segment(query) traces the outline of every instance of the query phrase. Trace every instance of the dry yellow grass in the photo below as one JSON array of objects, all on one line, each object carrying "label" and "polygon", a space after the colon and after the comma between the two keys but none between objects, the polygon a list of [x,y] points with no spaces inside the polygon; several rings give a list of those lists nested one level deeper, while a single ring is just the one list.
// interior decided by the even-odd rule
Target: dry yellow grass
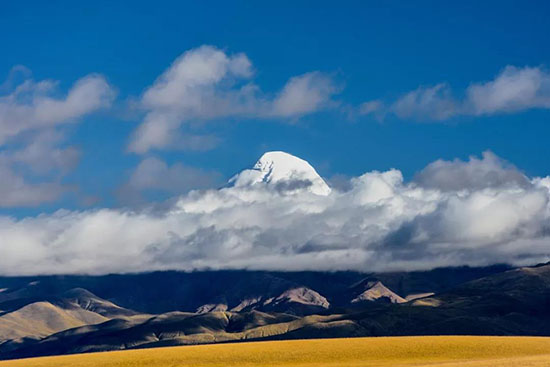
[{"label": "dry yellow grass", "polygon": [[222,367],[236,366],[243,367],[257,366],[268,367],[282,366],[303,367],[337,367],[399,366],[478,367],[537,367],[550,366],[550,338],[518,337],[452,337],[405,337],[336,339],[284,341],[207,345],[134,350],[86,354],[0,362],[0,367],[132,367],[180,367],[189,366]]}]

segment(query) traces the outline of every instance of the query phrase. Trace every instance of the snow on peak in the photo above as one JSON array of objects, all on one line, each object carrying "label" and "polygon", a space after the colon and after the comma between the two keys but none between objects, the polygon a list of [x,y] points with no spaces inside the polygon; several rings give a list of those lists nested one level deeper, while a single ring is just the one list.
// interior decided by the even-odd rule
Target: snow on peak
[{"label": "snow on peak", "polygon": [[262,183],[273,186],[283,191],[296,191],[304,189],[314,194],[326,196],[330,193],[331,189],[308,162],[292,155],[281,151],[272,151],[264,153],[262,156],[251,169],[244,170],[229,180],[229,183],[236,187],[250,186],[255,184]]}]

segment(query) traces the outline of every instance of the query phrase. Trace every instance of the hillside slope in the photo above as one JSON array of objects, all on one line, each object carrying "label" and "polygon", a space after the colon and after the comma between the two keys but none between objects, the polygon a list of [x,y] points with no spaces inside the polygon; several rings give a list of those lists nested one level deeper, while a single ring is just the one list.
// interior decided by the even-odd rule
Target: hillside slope
[{"label": "hillside slope", "polygon": [[[107,286],[104,280],[112,277],[77,277],[53,281],[60,278],[39,279],[2,292],[5,300],[0,306],[5,312],[0,315],[0,336],[4,339],[0,346],[0,359],[46,355],[234,341],[408,335],[550,335],[550,264],[498,272],[438,291],[421,284],[435,284],[431,277],[418,273],[412,286],[403,281],[398,288],[419,291],[433,289],[437,292],[411,296],[409,301],[385,285],[380,278],[393,284],[396,274],[364,275],[360,277],[352,273],[313,273],[219,272],[216,277],[227,282],[225,289],[217,287],[220,282],[207,285],[217,272],[180,274],[175,272],[115,276],[117,280]],[[135,283],[133,298],[124,298],[128,304],[148,305],[150,295],[141,293],[152,280],[177,281],[171,293],[158,293],[167,284],[150,288],[150,293],[159,297],[158,302],[166,307],[171,298],[178,300],[177,289],[187,296],[199,291],[186,305],[196,305],[205,300],[214,300],[211,305],[205,302],[198,312],[172,311],[153,314],[134,311],[102,298],[82,288],[63,289],[69,285],[90,285],[108,294],[126,284],[127,280],[146,279],[143,284]],[[404,274],[401,279],[411,279],[412,275]],[[52,295],[45,295],[53,289],[57,291]],[[456,273],[457,269],[450,269],[449,274]]]},{"label": "hillside slope", "polygon": [[0,340],[16,339],[26,337],[32,337],[37,338],[47,336],[60,331],[84,325],[101,323],[109,319],[93,312],[83,309],[64,309],[47,302],[36,302],[25,306],[15,311],[4,314],[0,316]]}]

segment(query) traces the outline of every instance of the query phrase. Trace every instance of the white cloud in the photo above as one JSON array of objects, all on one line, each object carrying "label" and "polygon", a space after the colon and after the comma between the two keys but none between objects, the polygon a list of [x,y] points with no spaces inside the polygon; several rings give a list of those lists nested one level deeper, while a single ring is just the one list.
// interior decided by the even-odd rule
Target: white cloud
[{"label": "white cloud", "polygon": [[232,89],[237,81],[249,79],[253,73],[252,65],[245,54],[226,55],[223,51],[210,46],[203,46],[186,52],[174,61],[170,67],[143,93],[142,102],[143,106],[152,110],[167,110],[181,115],[185,118],[202,117],[214,117],[228,113],[232,108],[239,108],[228,103],[232,98],[238,99],[240,94],[246,92],[246,87]]},{"label": "white cloud", "polygon": [[10,94],[0,96],[0,145],[4,144],[11,138],[28,131],[53,127],[57,125],[78,121],[83,116],[109,105],[114,97],[113,90],[101,75],[89,75],[75,82],[65,97],[58,98],[54,97],[56,90],[57,82],[47,80],[36,82],[29,78],[15,88]]},{"label": "white cloud", "polygon": [[201,135],[183,132],[179,129],[182,121],[177,115],[165,113],[149,113],[134,133],[129,148],[130,151],[138,153],[144,153],[152,149],[168,149],[190,151],[207,151],[217,146],[220,140],[218,137],[211,135]]},{"label": "white cloud", "polygon": [[291,78],[278,95],[272,98],[266,95],[251,81],[254,71],[252,64],[246,55],[242,53],[232,55],[211,46],[203,46],[186,52],[176,59],[173,63],[144,93],[139,104],[146,112],[145,117],[133,136],[129,146],[131,152],[144,153],[152,149],[163,149],[168,148],[193,149],[184,138],[190,134],[182,131],[182,127],[193,121],[202,121],[225,117],[258,118],[294,118],[331,106],[331,97],[338,91],[330,77],[319,72],[312,72]]},{"label": "white cloud", "polygon": [[[88,114],[110,105],[114,97],[113,89],[102,76],[93,74],[84,77],[75,82],[65,96],[60,96],[56,82],[51,80],[35,81],[29,78],[31,72],[22,67],[16,67],[6,82],[2,84],[1,90],[6,92],[0,98],[0,207],[33,206],[56,200],[64,193],[74,188],[61,183],[63,175],[77,164],[80,154],[77,148],[64,145],[64,135],[59,129],[62,125],[76,122]],[[25,78],[16,84],[18,73]]]},{"label": "white cloud", "polygon": [[[297,194],[284,193],[269,186],[230,187],[219,190],[194,191],[182,196],[166,212],[107,209],[75,212],[66,211],[20,219],[0,217],[0,271],[4,274],[67,273],[95,273],[137,271],[160,269],[235,268],[301,270],[321,270],[350,269],[368,271],[422,269],[453,265],[484,265],[499,262],[523,264],[549,260],[550,178],[527,178],[509,164],[486,152],[482,159],[472,158],[468,161],[437,161],[422,172],[424,178],[434,177],[435,184],[419,179],[411,183],[404,182],[400,171],[370,172],[353,179],[345,192],[333,189],[328,196],[319,196],[303,191]],[[170,188],[171,182],[185,181],[185,168],[166,165],[154,158],[145,161],[134,177],[134,185],[145,188],[153,187]],[[493,177],[487,185],[479,183],[477,177]],[[462,175],[467,177],[451,185],[448,179]],[[433,172],[438,166],[443,173],[438,176]],[[155,179],[155,175],[164,177],[167,182]]]},{"label": "white cloud", "polygon": [[272,103],[272,116],[295,117],[314,112],[323,108],[331,101],[331,96],[337,93],[338,89],[330,77],[319,72],[310,72],[290,79],[279,94]]},{"label": "white cloud", "polygon": [[359,115],[368,115],[379,112],[384,108],[383,102],[380,100],[371,100],[373,101],[369,101],[362,103],[359,107]]},{"label": "white cloud", "polygon": [[43,130],[38,133],[29,135],[26,139],[21,139],[22,143],[20,149],[9,149],[4,153],[4,157],[9,158],[12,164],[21,165],[36,174],[47,174],[54,170],[58,170],[62,172],[67,172],[74,168],[78,162],[80,157],[80,151],[76,148],[72,146],[67,147],[63,145],[65,139],[64,134],[54,130]]},{"label": "white cloud", "polygon": [[0,156],[0,208],[21,207],[31,207],[40,204],[54,201],[70,188],[63,185],[58,182],[53,181],[45,182],[30,182],[20,173],[14,170],[9,161]]},{"label": "white cloud", "polygon": [[525,187],[530,184],[528,178],[513,165],[501,159],[489,150],[482,153],[482,159],[472,156],[467,162],[456,159],[452,161],[437,160],[426,167],[415,176],[415,181],[423,187],[437,189],[443,191],[474,190],[479,190],[487,188],[512,187]]},{"label": "white cloud", "polygon": [[514,112],[532,108],[550,108],[550,73],[538,67],[531,67],[519,68],[512,66],[507,66],[494,80],[484,83],[473,84],[467,88],[466,108],[472,113],[477,115]]},{"label": "white cloud", "polygon": [[520,68],[513,66],[508,66],[491,81],[471,84],[465,91],[465,97],[461,99],[453,97],[450,86],[445,83],[441,83],[431,87],[421,87],[404,95],[392,103],[389,111],[394,113],[400,118],[409,118],[422,121],[427,121],[431,120],[438,121],[446,120],[459,115],[474,116],[512,113],[534,108],[541,108],[546,109],[550,108],[550,73],[542,68],[538,67],[526,67]]},{"label": "white cloud", "polygon": [[79,161],[80,152],[76,148],[69,146],[61,146],[63,142],[63,135],[49,129],[36,134],[32,134],[16,147],[0,151],[0,207],[29,207],[57,200],[64,192],[73,190],[73,187],[61,183],[62,176],[73,168]]},{"label": "white cloud", "polygon": [[449,86],[445,84],[439,84],[430,88],[421,87],[408,93],[396,101],[392,106],[392,110],[399,118],[405,118],[443,120],[447,119],[457,113],[457,107],[450,90]]}]

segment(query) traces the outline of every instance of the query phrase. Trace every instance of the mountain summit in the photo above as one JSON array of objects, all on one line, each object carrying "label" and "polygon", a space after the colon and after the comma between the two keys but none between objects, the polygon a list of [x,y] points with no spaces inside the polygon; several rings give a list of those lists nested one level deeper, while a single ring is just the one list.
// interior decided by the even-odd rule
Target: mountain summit
[{"label": "mountain summit", "polygon": [[229,183],[236,187],[241,187],[250,186],[262,183],[283,191],[293,192],[301,190],[306,190],[314,194],[326,196],[331,192],[331,189],[310,164],[306,161],[290,154],[280,151],[273,151],[264,153],[262,156],[251,169],[244,170],[230,179]]}]

